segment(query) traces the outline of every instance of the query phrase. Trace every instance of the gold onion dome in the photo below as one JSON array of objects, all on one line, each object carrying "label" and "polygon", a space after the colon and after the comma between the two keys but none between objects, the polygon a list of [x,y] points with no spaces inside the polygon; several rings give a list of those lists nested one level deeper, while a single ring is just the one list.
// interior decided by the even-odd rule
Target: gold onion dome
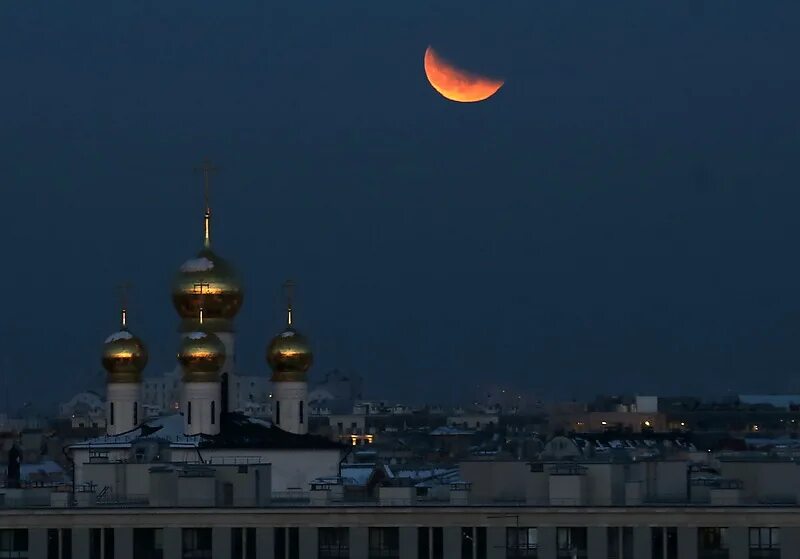
[{"label": "gold onion dome", "polygon": [[186,332],[193,330],[199,313],[202,307],[204,314],[204,329],[208,331],[229,332],[233,330],[232,320],[238,312],[242,304],[243,296],[242,283],[234,267],[211,250],[211,210],[209,200],[210,176],[216,169],[207,158],[198,169],[203,172],[205,204],[204,219],[204,247],[196,256],[184,262],[179,269],[172,283],[172,298],[174,306],[182,320],[181,331]]},{"label": "gold onion dome", "polygon": [[102,364],[108,373],[108,382],[123,382],[138,383],[141,379],[141,374],[148,362],[148,354],[145,346],[141,340],[135,336],[123,325],[122,329],[108,336],[104,342],[102,354]]},{"label": "gold onion dome", "polygon": [[204,327],[212,331],[233,331],[232,320],[238,312],[242,304],[243,296],[242,284],[236,271],[226,260],[216,254],[207,246],[194,258],[188,260],[182,264],[173,281],[172,290],[172,298],[175,308],[182,320],[181,331],[189,331],[194,328],[201,305],[204,311]]},{"label": "gold onion dome", "polygon": [[273,380],[302,380],[313,363],[313,354],[307,339],[290,326],[273,338],[267,349],[267,361],[273,372]]},{"label": "gold onion dome", "polygon": [[226,359],[225,347],[220,338],[210,331],[195,331],[187,334],[183,337],[177,357],[184,374],[183,381],[206,382],[215,382],[219,380],[219,372]]}]

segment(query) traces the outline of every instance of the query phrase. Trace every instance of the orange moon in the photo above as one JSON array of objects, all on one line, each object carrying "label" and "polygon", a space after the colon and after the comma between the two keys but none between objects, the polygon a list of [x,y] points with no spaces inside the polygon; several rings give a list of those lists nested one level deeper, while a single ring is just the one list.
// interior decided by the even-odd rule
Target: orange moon
[{"label": "orange moon", "polygon": [[475,102],[482,101],[490,97],[498,91],[505,82],[502,80],[494,79],[474,74],[456,67],[439,56],[430,45],[425,51],[424,62],[424,68],[428,81],[435,90],[447,99],[458,102]]}]

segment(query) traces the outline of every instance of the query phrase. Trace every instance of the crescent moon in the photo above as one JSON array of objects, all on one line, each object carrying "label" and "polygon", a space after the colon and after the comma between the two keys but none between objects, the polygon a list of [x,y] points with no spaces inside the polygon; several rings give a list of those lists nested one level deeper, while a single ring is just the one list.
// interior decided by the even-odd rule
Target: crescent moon
[{"label": "crescent moon", "polygon": [[474,74],[456,67],[438,55],[430,45],[425,51],[424,62],[424,67],[427,78],[432,87],[445,98],[458,102],[476,102],[485,100],[495,94],[504,84],[503,80],[494,79]]}]

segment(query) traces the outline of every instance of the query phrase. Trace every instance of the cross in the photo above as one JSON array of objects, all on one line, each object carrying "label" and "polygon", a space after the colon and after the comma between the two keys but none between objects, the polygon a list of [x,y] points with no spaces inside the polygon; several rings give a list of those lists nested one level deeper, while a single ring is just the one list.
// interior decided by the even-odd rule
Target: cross
[{"label": "cross", "polygon": [[195,168],[195,171],[199,171],[203,173],[204,179],[204,199],[205,203],[204,224],[204,244],[206,248],[210,248],[210,223],[211,219],[210,198],[210,175],[216,172],[217,168],[211,163],[210,159],[206,157],[201,165]]},{"label": "cross", "polygon": [[119,283],[118,287],[120,295],[121,315],[121,324],[123,328],[127,328],[127,317],[128,295],[129,290],[132,285],[128,282],[124,282],[120,284]]},{"label": "cross", "polygon": [[218,168],[214,166],[208,157],[205,157],[201,165],[194,167],[195,171],[202,172],[204,179],[204,197],[206,212],[210,214],[210,176],[217,172]]},{"label": "cross", "polygon": [[292,306],[295,284],[292,280],[286,280],[283,285],[284,291],[287,301],[287,325],[292,327]]},{"label": "cross", "polygon": [[199,283],[193,284],[193,293],[198,294],[204,294],[206,289],[210,287],[210,283],[201,283],[203,282]]},{"label": "cross", "polygon": [[201,282],[193,285],[193,294],[200,294],[201,302],[199,310],[199,322],[202,326],[204,317],[204,298],[205,294],[204,290],[209,288],[211,284]]}]

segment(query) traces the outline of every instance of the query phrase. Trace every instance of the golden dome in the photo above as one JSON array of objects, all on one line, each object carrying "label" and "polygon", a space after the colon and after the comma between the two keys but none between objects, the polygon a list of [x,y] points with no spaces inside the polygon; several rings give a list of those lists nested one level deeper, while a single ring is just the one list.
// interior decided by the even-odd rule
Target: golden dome
[{"label": "golden dome", "polygon": [[172,301],[179,315],[182,319],[181,330],[185,332],[193,330],[201,307],[203,307],[205,328],[210,331],[232,331],[233,327],[231,322],[241,307],[243,296],[242,285],[237,273],[228,262],[206,247],[195,257],[184,262],[175,277],[172,287]]},{"label": "golden dome", "polygon": [[183,337],[177,358],[184,372],[183,381],[206,382],[215,382],[219,380],[219,372],[225,361],[226,356],[225,347],[220,338],[211,332],[195,331],[187,334]]},{"label": "golden dome", "polygon": [[141,374],[148,361],[148,354],[146,348],[140,339],[123,327],[120,331],[113,333],[105,340],[102,355],[102,364],[108,373],[108,382],[123,382],[138,383],[141,379]]},{"label": "golden dome", "polygon": [[272,340],[267,350],[267,361],[273,372],[272,381],[280,381],[303,380],[313,361],[313,356],[310,346],[305,337],[289,326]]}]

